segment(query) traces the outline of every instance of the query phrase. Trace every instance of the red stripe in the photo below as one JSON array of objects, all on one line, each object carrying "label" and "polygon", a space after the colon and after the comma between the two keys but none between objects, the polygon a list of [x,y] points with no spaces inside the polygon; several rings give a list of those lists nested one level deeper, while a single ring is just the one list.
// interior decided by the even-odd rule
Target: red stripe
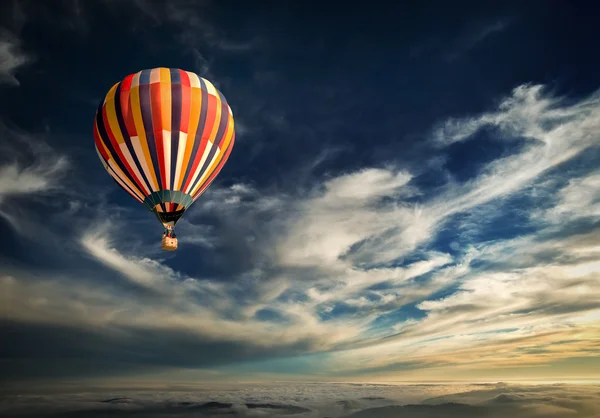
[{"label": "red stripe", "polygon": [[133,115],[133,112],[131,107],[130,92],[133,76],[135,75],[131,74],[125,78],[121,84],[120,95],[121,114],[122,114],[126,127],[129,136],[132,137],[137,136],[137,132],[135,126]]},{"label": "red stripe", "polygon": [[[202,134],[201,138],[201,142],[197,151],[190,173],[185,182],[185,184],[182,190],[186,190],[189,184],[192,180],[195,172],[203,155],[207,145],[208,139],[213,128],[214,123],[216,115],[216,97],[212,95],[208,94],[207,105],[207,115]],[[199,173],[199,177],[203,174]]]},{"label": "red stripe", "polygon": [[161,184],[163,189],[167,189],[166,180],[166,168],[165,164],[162,126],[161,93],[161,82],[157,82],[150,85],[150,89],[152,118],[153,129],[156,146],[158,162],[161,178]]},{"label": "red stripe", "polygon": [[180,70],[179,69],[180,75],[181,84],[189,87],[191,86],[189,78],[189,76],[186,71]]},{"label": "red stripe", "polygon": [[217,98],[210,94],[208,94],[207,107],[207,112],[206,123],[205,123],[202,135],[202,141],[207,141],[213,128],[216,116],[217,106]]},{"label": "red stripe", "polygon": [[121,83],[121,90],[130,90],[131,88],[132,81],[135,74],[131,74],[126,77],[125,77]]},{"label": "red stripe", "polygon": [[106,110],[106,105],[103,105],[102,110],[102,115],[104,126],[110,141],[115,151],[118,155],[120,161],[126,168],[130,177],[139,189],[140,193],[144,194],[145,189],[142,184],[139,178],[137,177],[128,163],[128,162],[121,150],[116,140],[108,122]]},{"label": "red stripe", "polygon": [[231,154],[235,140],[235,132],[234,132],[228,148],[225,155],[221,160],[219,164],[215,170],[209,178],[196,194],[195,194],[193,198],[194,200],[202,194],[211,183],[214,179],[219,173]]},{"label": "red stripe", "polygon": [[191,108],[191,98],[192,88],[188,85],[182,83],[181,88],[181,101],[182,99],[181,108],[180,132],[188,133],[189,131],[190,114]]}]

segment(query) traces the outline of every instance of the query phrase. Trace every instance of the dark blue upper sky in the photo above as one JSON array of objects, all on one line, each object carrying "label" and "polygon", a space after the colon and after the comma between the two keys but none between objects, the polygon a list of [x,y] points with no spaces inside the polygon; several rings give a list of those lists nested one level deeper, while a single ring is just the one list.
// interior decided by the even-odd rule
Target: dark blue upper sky
[{"label": "dark blue upper sky", "polygon": [[[363,3],[109,0],[40,2],[4,1],[0,15],[0,228],[0,268],[10,308],[0,319],[8,325],[9,345],[0,350],[4,369],[16,377],[121,375],[187,369],[225,378],[239,374],[261,377],[280,374],[342,379],[359,376],[430,378],[443,374],[463,377],[509,369],[515,356],[526,365],[533,361],[516,341],[531,339],[549,351],[540,368],[523,371],[528,376],[569,375],[556,363],[565,358],[594,358],[585,338],[557,352],[551,345],[572,339],[565,328],[585,330],[598,314],[597,239],[593,238],[598,226],[598,129],[600,122],[597,4],[568,1]],[[151,214],[112,182],[95,154],[91,129],[96,108],[110,87],[128,74],[158,66],[186,69],[212,81],[226,97],[236,120],[236,144],[228,162],[206,194],[198,200],[178,225],[180,248],[174,255],[161,253],[157,243],[162,230]],[[488,350],[508,353],[484,360],[484,366],[465,364],[465,349],[481,360]],[[99,366],[86,369],[79,359],[93,358]],[[568,376],[588,374],[586,364]],[[33,358],[35,367],[19,368]]]}]

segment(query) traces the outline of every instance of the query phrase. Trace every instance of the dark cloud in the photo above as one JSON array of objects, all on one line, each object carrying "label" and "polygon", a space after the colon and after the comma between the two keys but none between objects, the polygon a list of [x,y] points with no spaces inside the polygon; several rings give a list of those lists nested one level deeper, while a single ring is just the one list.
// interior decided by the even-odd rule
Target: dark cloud
[{"label": "dark cloud", "polygon": [[0,335],[4,343],[0,349],[0,380],[7,384],[25,379],[54,377],[60,379],[87,376],[130,375],[145,369],[157,371],[170,368],[213,368],[222,365],[230,365],[244,361],[291,356],[307,351],[312,345],[312,341],[300,341],[293,345],[276,348],[267,348],[245,342],[214,340],[209,336],[195,335],[182,331],[174,331],[167,329],[108,327],[97,330],[55,325],[40,325],[3,321],[0,324]]}]

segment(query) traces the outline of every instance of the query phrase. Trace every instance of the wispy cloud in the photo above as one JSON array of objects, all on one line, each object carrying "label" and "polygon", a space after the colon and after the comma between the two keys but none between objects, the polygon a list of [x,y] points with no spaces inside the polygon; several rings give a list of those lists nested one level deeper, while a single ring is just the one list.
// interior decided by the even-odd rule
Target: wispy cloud
[{"label": "wispy cloud", "polygon": [[477,46],[485,40],[497,33],[507,30],[512,22],[508,19],[505,19],[492,22],[482,22],[469,28],[467,33],[458,38],[453,49],[446,53],[446,57],[449,61],[453,61]]},{"label": "wispy cloud", "polygon": [[31,55],[25,52],[19,38],[13,34],[5,30],[0,30],[0,83],[6,84],[19,87],[20,83],[16,75],[17,71],[26,64],[33,60],[32,59]]},{"label": "wispy cloud", "polygon": [[2,143],[0,150],[2,154],[0,162],[0,216],[17,230],[24,232],[24,228],[31,230],[31,228],[26,228],[27,220],[22,216],[24,206],[19,198],[27,198],[35,200],[46,195],[58,192],[62,189],[61,180],[69,169],[69,162],[68,157],[57,152],[48,145],[41,136],[31,135],[9,127],[0,120],[0,136]]}]

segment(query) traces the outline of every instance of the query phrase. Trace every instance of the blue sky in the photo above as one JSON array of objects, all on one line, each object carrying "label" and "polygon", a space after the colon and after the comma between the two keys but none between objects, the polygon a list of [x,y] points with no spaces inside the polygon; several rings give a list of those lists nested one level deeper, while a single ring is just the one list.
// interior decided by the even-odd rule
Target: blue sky
[{"label": "blue sky", "polygon": [[[0,263],[1,379],[12,384],[64,380],[131,382],[158,378],[168,381],[312,380],[365,381],[597,379],[600,308],[600,170],[600,100],[594,6],[564,2],[438,3],[325,6],[309,2],[295,4],[186,1],[171,2],[98,0],[53,2],[12,1],[2,5],[0,41]],[[151,213],[116,186],[104,170],[93,148],[92,125],[96,107],[111,86],[130,73],[159,66],[187,69],[209,79],[226,96],[236,121],[236,145],[219,177],[178,223],[179,249],[173,254],[160,251],[161,227]]]}]

